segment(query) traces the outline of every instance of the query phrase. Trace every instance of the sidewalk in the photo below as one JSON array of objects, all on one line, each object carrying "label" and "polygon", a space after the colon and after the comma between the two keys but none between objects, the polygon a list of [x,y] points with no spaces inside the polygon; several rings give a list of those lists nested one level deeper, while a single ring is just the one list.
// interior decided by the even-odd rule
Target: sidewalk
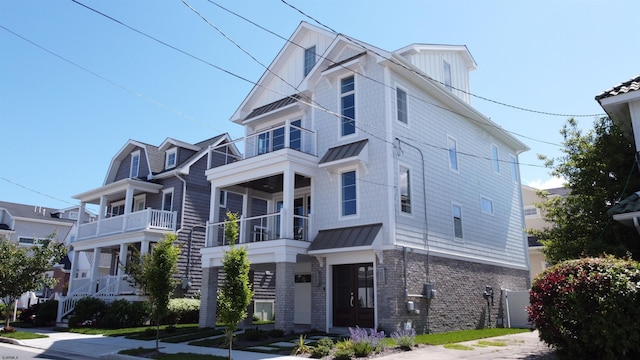
[{"label": "sidewalk", "polygon": [[[478,346],[478,340],[461,343],[473,347],[473,350],[459,350],[447,349],[442,346],[423,346],[418,349],[377,358],[375,360],[416,360],[420,359],[439,360],[466,359],[488,360],[503,359],[536,359],[553,360],[557,359],[547,346],[539,340],[536,331],[502,336],[484,340],[497,341],[504,341],[507,346]],[[87,335],[41,329],[20,329],[24,331],[31,331],[47,335],[48,338],[24,340],[13,340],[12,343],[35,348],[69,354],[77,357],[97,359],[141,359],[136,357],[116,354],[121,350],[141,347],[152,348],[156,345],[154,341],[133,340],[122,337],[111,337],[99,335]],[[216,355],[225,357],[229,354],[226,349],[201,347],[184,344],[161,343],[160,350],[165,353],[192,353]],[[233,360],[256,360],[263,359],[286,360],[300,360],[300,357],[275,355],[262,353],[233,350]]]}]

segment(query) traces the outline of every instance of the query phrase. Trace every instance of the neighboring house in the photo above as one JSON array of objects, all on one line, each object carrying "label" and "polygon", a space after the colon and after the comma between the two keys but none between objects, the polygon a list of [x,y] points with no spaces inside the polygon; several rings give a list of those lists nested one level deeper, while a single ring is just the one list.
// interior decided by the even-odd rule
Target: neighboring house
[{"label": "neighboring house", "polygon": [[[212,154],[208,151],[208,146],[221,146],[228,141],[228,136],[223,134],[192,145],[169,137],[159,147],[130,139],[116,154],[111,161],[103,186],[73,196],[80,201],[82,210],[89,204],[97,205],[99,210],[96,221],[86,223],[83,216],[78,217],[78,236],[72,244],[74,251],[71,261],[71,275],[69,295],[59,303],[58,322],[73,310],[77,300],[86,296],[100,297],[108,300],[123,298],[133,301],[145,299],[128,281],[125,270],[135,252],[134,247],[140,255],[150,252],[154,244],[164,239],[167,233],[177,233],[177,244],[181,246],[178,266],[180,285],[176,290],[175,296],[194,296],[199,290],[201,282],[201,269],[199,251],[204,244],[205,226],[210,209],[210,184],[205,177],[205,170],[225,162],[224,155]],[[90,266],[87,272],[80,267],[83,258],[88,258]],[[225,197],[228,204],[241,203],[232,196]],[[228,155],[234,155],[236,150],[229,148]],[[224,204],[224,210],[230,206]]]},{"label": "neighboring house", "polygon": [[[522,184],[522,192],[526,229],[541,230],[552,226],[552,223],[545,220],[543,210],[536,205],[544,201],[542,197],[538,195],[539,190]],[[535,236],[527,234],[529,250],[530,276],[531,283],[535,277],[549,266],[544,257],[543,251],[543,247]],[[563,187],[558,188],[546,189],[549,198],[557,196],[565,196],[569,194],[570,189]]]},{"label": "neighboring house", "polygon": [[501,289],[522,290],[529,289],[529,269],[518,162],[518,155],[529,148],[470,105],[469,72],[477,67],[466,46],[413,44],[392,53],[302,22],[230,120],[244,127],[245,136],[237,142],[244,155],[206,172],[212,191],[212,205],[207,230],[207,243],[202,252],[203,279],[200,326],[213,326],[216,318],[216,293],[224,251],[228,248],[219,217],[222,191],[241,195],[243,201],[239,243],[247,248],[252,270],[267,271],[275,277],[275,327],[289,332],[298,323],[323,331],[356,326],[394,331],[398,326],[414,328],[423,333],[501,325],[504,316]]},{"label": "neighboring house", "polygon": [[[640,158],[638,154],[640,151],[640,75],[633,78],[599,94],[595,98],[606,112],[623,130],[625,134],[631,139],[635,145],[636,153],[636,159],[640,164]],[[625,198],[608,210],[608,214],[615,220],[627,226],[635,228],[640,235],[640,189],[635,189],[639,191]]]},{"label": "neighboring house", "polygon": [[[0,236],[24,246],[40,246],[54,234],[53,240],[68,245],[72,242],[76,235],[77,229],[74,214],[78,214],[79,207],[70,207],[62,210],[30,205],[0,201]],[[70,267],[66,256],[45,275],[58,279],[57,285],[52,289],[44,288],[37,292],[37,296],[41,299],[47,299],[55,293],[64,294],[68,285]],[[89,219],[95,215],[87,211],[85,218]],[[20,304],[26,307],[28,304]]]}]

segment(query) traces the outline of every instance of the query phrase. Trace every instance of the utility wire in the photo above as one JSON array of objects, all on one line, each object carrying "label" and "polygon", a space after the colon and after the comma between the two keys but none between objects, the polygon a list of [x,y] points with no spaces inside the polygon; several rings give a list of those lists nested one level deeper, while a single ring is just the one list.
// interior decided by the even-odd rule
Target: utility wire
[{"label": "utility wire", "polygon": [[529,112],[543,115],[563,117],[593,117],[606,116],[606,114],[599,113],[595,114],[569,114],[541,111],[527,108],[506,103],[475,94],[465,90],[456,88],[452,86],[448,85],[425,74],[409,67],[374,51],[365,46],[358,41],[346,35],[340,33],[296,7],[290,4],[285,0],[280,0],[286,5],[325,28],[336,34],[341,35],[353,43],[361,47],[373,52],[377,55],[421,77],[438,83],[476,98],[503,106],[526,112]]},{"label": "utility wire", "polygon": [[78,205],[62,199],[60,199],[55,197],[44,193],[33,189],[21,184],[6,178],[0,175],[0,179],[7,182],[11,184],[22,188],[26,190],[37,194],[43,196],[47,197],[54,200],[68,204],[75,206]]}]

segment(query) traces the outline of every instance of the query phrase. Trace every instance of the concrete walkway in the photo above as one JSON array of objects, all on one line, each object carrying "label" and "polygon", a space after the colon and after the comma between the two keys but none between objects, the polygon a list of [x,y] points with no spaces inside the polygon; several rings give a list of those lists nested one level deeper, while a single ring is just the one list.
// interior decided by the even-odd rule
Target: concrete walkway
[{"label": "concrete walkway", "polygon": [[[535,331],[486,339],[494,341],[504,341],[507,346],[478,346],[478,341],[465,342],[460,344],[472,346],[474,350],[457,350],[447,349],[442,346],[423,346],[416,350],[394,354],[377,358],[379,360],[412,360],[425,359],[434,360],[467,359],[489,360],[502,359],[535,359],[554,360],[558,358],[538,339],[538,335]],[[24,340],[15,340],[1,337],[2,341],[58,353],[65,353],[77,358],[108,359],[141,359],[136,357],[121,355],[117,354],[120,350],[138,348],[152,348],[156,345],[154,341],[133,340],[122,337],[113,337],[98,335],[87,335],[41,329],[20,329],[24,331],[31,331],[47,335],[47,338]],[[160,342],[161,351],[165,353],[193,353],[215,355],[226,357],[229,353],[225,349],[191,346],[184,343],[174,344]],[[300,357],[275,355],[261,353],[233,350],[233,360],[252,360],[265,359],[288,360],[300,360]]]}]

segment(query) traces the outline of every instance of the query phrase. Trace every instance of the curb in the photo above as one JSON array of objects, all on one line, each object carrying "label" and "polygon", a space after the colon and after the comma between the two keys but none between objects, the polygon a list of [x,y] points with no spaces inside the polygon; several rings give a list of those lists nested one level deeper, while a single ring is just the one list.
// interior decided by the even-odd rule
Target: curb
[{"label": "curb", "polygon": [[5,343],[9,343],[9,344],[25,346],[25,344],[21,341],[16,339],[0,336],[0,342]]}]

